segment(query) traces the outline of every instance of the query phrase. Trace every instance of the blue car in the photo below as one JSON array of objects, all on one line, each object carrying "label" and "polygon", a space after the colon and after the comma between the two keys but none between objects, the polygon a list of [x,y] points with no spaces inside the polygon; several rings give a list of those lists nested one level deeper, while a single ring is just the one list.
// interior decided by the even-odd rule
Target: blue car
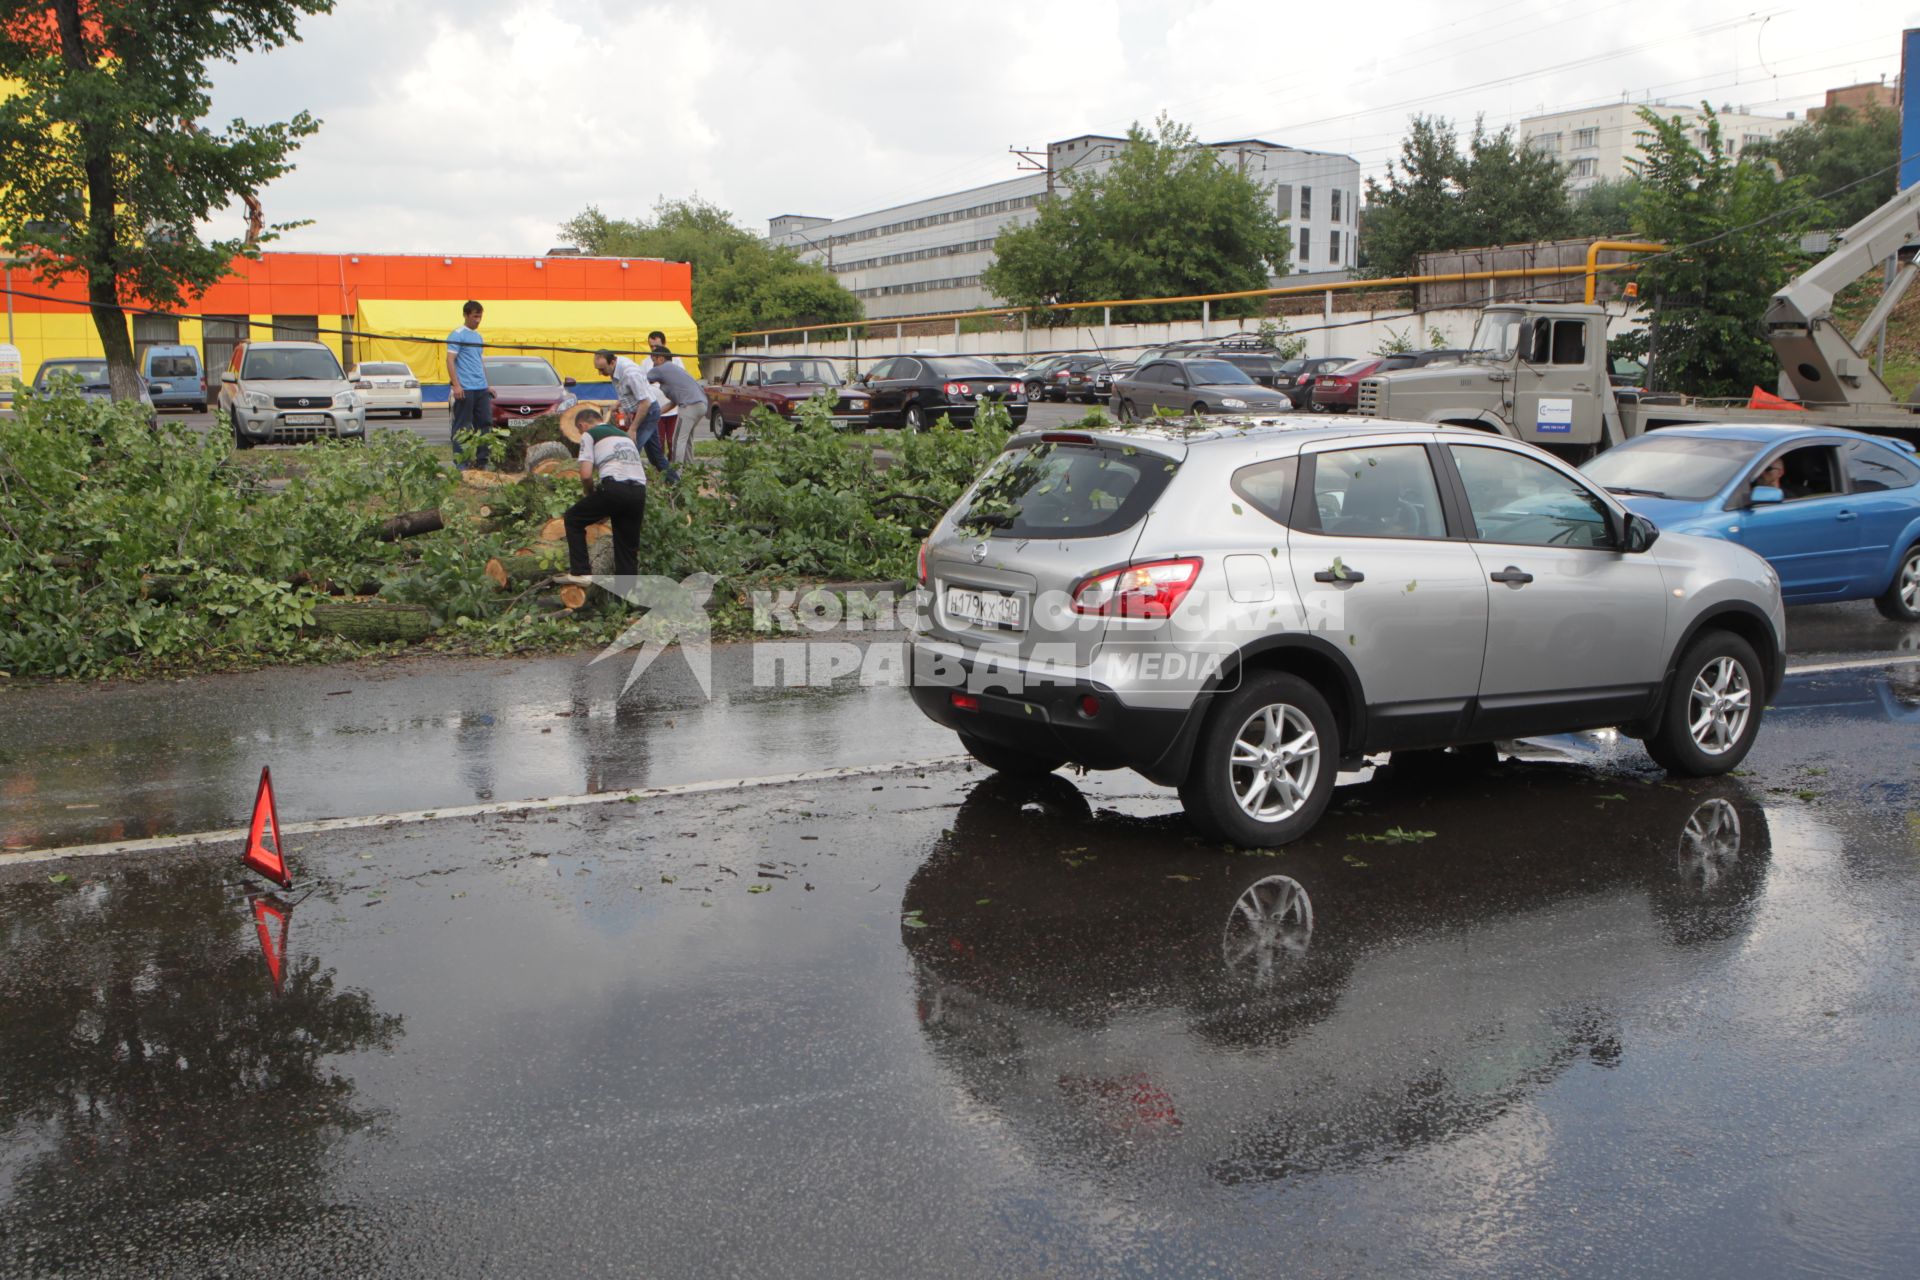
[{"label": "blue car", "polygon": [[1816,425],[1733,424],[1666,427],[1632,439],[1595,457],[1582,470],[1663,530],[1721,538],[1744,545],[1766,559],[1780,576],[1783,601],[1789,604],[1873,599],[1885,617],[1901,621],[1920,621],[1920,465],[1912,446],[1902,441]]}]

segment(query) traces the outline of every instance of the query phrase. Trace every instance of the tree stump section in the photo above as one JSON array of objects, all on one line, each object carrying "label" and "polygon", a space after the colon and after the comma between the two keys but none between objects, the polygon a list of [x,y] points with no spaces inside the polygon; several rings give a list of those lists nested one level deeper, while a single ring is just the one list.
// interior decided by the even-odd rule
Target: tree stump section
[{"label": "tree stump section", "polygon": [[431,612],[425,606],[368,601],[344,601],[315,605],[314,624],[317,629],[361,643],[414,642],[426,638],[433,630]]},{"label": "tree stump section", "polygon": [[502,591],[516,584],[531,584],[551,575],[555,572],[549,560],[530,554],[491,558],[487,563],[484,572]]},{"label": "tree stump section", "polygon": [[441,530],[445,525],[439,509],[432,509],[401,514],[384,520],[376,530],[377,540],[388,542]]}]

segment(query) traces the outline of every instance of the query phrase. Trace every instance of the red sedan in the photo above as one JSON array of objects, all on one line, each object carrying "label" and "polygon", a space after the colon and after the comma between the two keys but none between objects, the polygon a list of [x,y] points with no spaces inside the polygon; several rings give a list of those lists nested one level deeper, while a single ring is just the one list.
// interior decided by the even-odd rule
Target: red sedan
[{"label": "red sedan", "polygon": [[521,426],[555,411],[555,406],[568,395],[575,382],[571,377],[563,379],[546,359],[535,356],[499,356],[484,358],[484,365],[493,399],[492,412],[493,425],[501,427]]}]

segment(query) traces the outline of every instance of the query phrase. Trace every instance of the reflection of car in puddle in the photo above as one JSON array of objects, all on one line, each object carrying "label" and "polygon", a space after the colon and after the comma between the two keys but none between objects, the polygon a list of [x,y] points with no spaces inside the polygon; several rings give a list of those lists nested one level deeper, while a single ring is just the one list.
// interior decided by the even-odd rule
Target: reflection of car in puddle
[{"label": "reflection of car in puddle", "polygon": [[[1609,1067],[1626,1051],[1615,1015],[1647,989],[1688,982],[1743,930],[1766,873],[1770,843],[1761,807],[1733,780],[1681,787],[1635,784],[1631,808],[1601,802],[1587,772],[1513,763],[1500,769],[1500,788],[1522,798],[1490,829],[1477,788],[1457,777],[1419,792],[1386,776],[1350,790],[1394,813],[1412,808],[1437,837],[1405,849],[1347,841],[1382,822],[1337,811],[1317,840],[1290,849],[1282,873],[1186,840],[1178,814],[1147,820],[1091,811],[1085,797],[1061,776],[1023,783],[996,776],[977,786],[908,885],[903,907],[921,927],[905,928],[926,1040],[970,1100],[1042,1156],[1086,1171],[1234,1182],[1365,1164],[1473,1131],[1583,1062]],[[1618,835],[1601,848],[1593,841],[1597,803]],[[1675,963],[1674,947],[1695,948],[1689,962]]]}]

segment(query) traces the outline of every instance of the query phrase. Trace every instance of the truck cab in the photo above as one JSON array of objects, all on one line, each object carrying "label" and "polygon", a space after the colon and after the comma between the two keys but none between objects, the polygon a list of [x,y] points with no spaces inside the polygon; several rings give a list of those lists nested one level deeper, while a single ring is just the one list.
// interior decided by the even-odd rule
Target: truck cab
[{"label": "truck cab", "polygon": [[1598,305],[1549,302],[1524,302],[1488,308],[1482,315],[1469,351],[1457,363],[1397,370],[1369,377],[1360,384],[1357,409],[1364,415],[1480,428],[1525,440],[1577,461],[1623,439],[1620,414],[1611,387],[1607,353],[1607,313]]}]

